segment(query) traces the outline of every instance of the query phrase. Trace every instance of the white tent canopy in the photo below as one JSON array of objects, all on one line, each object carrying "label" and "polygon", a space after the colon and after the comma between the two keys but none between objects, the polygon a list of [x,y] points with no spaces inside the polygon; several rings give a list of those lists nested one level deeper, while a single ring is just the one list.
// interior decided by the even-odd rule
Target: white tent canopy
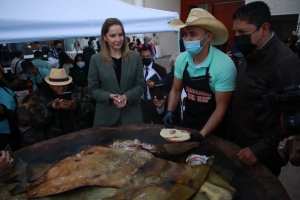
[{"label": "white tent canopy", "polygon": [[99,36],[102,25],[106,18],[117,18],[123,22],[126,34],[149,33],[179,31],[178,29],[173,29],[168,25],[172,19],[179,18],[178,13],[140,7],[136,6],[117,0],[53,0],[49,1],[31,0],[12,0],[8,1],[0,1],[0,5],[2,12],[0,12],[0,43],[15,43],[20,42],[43,41],[56,39]]}]

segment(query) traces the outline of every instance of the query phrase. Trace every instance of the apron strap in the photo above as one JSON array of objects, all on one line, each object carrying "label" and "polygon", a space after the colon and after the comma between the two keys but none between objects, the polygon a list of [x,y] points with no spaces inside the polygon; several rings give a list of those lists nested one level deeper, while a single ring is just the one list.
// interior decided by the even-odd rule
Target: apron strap
[{"label": "apron strap", "polygon": [[15,68],[15,76],[16,74],[19,78],[19,75],[17,75],[17,67],[18,63],[22,60],[20,60],[16,63]]}]

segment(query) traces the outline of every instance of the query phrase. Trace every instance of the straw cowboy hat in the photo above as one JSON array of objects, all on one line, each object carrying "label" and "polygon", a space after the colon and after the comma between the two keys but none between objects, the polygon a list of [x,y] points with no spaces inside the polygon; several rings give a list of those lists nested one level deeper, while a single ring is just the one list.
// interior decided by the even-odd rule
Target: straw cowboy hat
[{"label": "straw cowboy hat", "polygon": [[190,12],[185,24],[181,21],[182,20],[176,19],[172,20],[171,24],[170,24],[172,28],[183,28],[189,26],[197,26],[205,29],[213,33],[213,37],[211,41],[211,44],[215,45],[219,45],[223,44],[227,41],[228,37],[229,34],[227,29],[224,24],[215,18],[215,17],[205,10],[201,8],[192,8]]},{"label": "straw cowboy hat", "polygon": [[50,85],[54,85],[58,86],[63,85],[67,85],[72,82],[72,77],[68,76],[64,68],[58,69],[52,68],[50,73],[51,74],[45,77],[45,81]]}]

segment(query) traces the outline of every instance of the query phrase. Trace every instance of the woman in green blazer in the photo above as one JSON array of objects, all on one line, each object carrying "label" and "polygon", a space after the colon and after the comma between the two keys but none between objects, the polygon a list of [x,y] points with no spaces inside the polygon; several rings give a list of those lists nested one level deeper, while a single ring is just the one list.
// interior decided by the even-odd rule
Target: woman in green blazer
[{"label": "woman in green blazer", "polygon": [[123,124],[142,123],[142,115],[139,103],[139,97],[143,94],[145,86],[142,61],[139,55],[135,52],[129,50],[128,45],[124,42],[125,34],[121,21],[115,18],[107,18],[103,25],[101,32],[101,51],[91,57],[88,76],[88,87],[92,98],[97,101],[94,122],[94,126],[117,126]]}]

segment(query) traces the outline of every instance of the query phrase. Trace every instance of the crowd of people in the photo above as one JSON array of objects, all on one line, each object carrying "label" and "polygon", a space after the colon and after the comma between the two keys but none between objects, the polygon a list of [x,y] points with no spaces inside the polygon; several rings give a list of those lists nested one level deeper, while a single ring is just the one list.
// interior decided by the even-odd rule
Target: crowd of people
[{"label": "crowd of people", "polygon": [[[35,130],[43,130],[45,140],[91,127],[107,126],[108,127],[136,123],[163,124],[167,127],[181,126],[198,130],[190,135],[192,139],[202,142],[210,133],[233,142],[243,148],[237,155],[241,162],[251,166],[261,161],[276,176],[280,175],[286,145],[290,142],[294,145],[291,160],[294,165],[299,165],[300,160],[294,144],[295,139],[284,132],[280,126],[280,110],[276,108],[266,111],[260,96],[269,89],[300,84],[300,62],[296,54],[271,31],[271,16],[269,8],[264,2],[252,2],[238,9],[233,16],[233,32],[236,49],[244,56],[243,60],[237,64],[232,61],[230,52],[226,54],[214,46],[225,44],[228,39],[228,30],[224,25],[206,10],[199,8],[192,8],[186,22],[176,19],[171,22],[171,28],[184,28],[182,41],[186,52],[172,54],[169,61],[171,72],[167,73],[165,68],[156,63],[156,50],[149,37],[145,35],[143,44],[138,38],[134,43],[126,36],[122,22],[115,18],[107,18],[102,26],[98,53],[94,52],[95,45],[93,41],[89,41],[87,49],[81,54],[76,54],[74,61],[62,50],[61,41],[53,41],[53,47],[47,52],[48,62],[43,61],[43,45],[35,52],[33,61],[23,61],[25,56],[29,51],[30,45],[26,44],[22,50],[15,53],[10,61],[4,59],[3,62],[11,62],[11,73],[2,73],[0,89],[1,119],[0,125],[1,151],[9,143],[15,151],[20,147],[18,142],[20,133],[17,127],[18,121],[25,121]],[[27,101],[34,96],[34,105],[30,118],[22,118],[17,112],[18,103],[15,98],[14,91],[24,89],[28,80],[33,82],[33,91],[26,96],[23,102]],[[163,97],[159,98],[156,88],[163,84]],[[0,163],[2,158],[9,164],[10,160],[5,152],[1,152]],[[80,44],[76,41],[73,48],[80,49]],[[184,89],[186,97],[182,102],[181,95]],[[181,118],[181,108],[183,104],[185,109]]]}]

